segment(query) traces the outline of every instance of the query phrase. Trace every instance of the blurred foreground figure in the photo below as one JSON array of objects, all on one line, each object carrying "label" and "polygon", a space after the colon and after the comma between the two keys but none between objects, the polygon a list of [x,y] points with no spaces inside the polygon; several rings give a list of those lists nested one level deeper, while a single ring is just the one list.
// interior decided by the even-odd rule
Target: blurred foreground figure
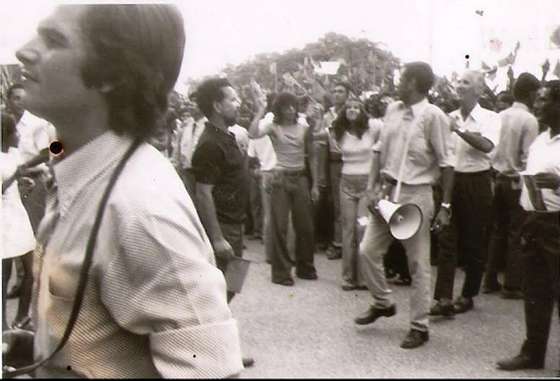
[{"label": "blurred foreground figure", "polygon": [[124,168],[108,200],[100,227],[80,314],[69,340],[61,351],[35,373],[40,377],[78,377],[101,378],[171,377],[184,378],[233,376],[242,369],[238,330],[227,304],[224,277],[215,266],[212,248],[189,196],[171,164],[152,146],[144,142],[155,132],[158,121],[166,112],[168,95],[178,76],[185,40],[183,19],[175,7],[168,5],[64,5],[39,24],[36,36],[16,53],[24,68],[25,108],[55,125],[65,152],[54,160],[45,216],[39,229],[36,253],[37,275],[33,301],[33,316],[36,329],[35,358],[39,360],[49,356],[61,340],[72,307],[86,246],[101,197],[117,165],[135,142],[140,142]]},{"label": "blurred foreground figure", "polygon": [[549,81],[537,94],[535,105],[535,113],[540,122],[549,127],[537,137],[530,147],[527,160],[526,171],[522,173],[523,179],[520,203],[527,215],[521,229],[522,262],[524,286],[524,297],[526,337],[519,354],[509,359],[500,360],[497,364],[498,368],[504,370],[537,369],[544,368],[547,345],[554,306],[560,302],[560,81]]}]

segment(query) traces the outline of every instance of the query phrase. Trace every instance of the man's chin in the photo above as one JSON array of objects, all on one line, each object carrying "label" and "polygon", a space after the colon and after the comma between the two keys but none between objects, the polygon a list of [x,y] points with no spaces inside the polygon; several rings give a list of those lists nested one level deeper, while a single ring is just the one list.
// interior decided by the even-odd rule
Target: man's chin
[{"label": "man's chin", "polygon": [[225,120],[225,123],[227,127],[229,127],[233,126],[237,124],[237,119],[232,119],[228,120]]}]

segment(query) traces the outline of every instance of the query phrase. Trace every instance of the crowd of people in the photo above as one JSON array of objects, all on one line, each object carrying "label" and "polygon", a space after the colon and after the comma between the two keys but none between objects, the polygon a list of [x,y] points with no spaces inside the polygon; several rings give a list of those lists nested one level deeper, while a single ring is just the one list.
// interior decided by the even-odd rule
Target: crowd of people
[{"label": "crowd of people", "polygon": [[[397,314],[389,283],[410,286],[410,329],[400,347],[413,350],[429,342],[429,316],[450,317],[473,310],[479,293],[501,292],[503,299],[524,299],[526,336],[518,355],[496,362],[502,370],[543,368],[554,304],[560,302],[560,82],[521,73],[507,90],[489,98],[483,72],[468,69],[456,80],[454,97],[434,95],[434,73],[426,62],[405,63],[395,93],[357,94],[347,81],[335,81],[329,97],[315,100],[312,96],[266,90],[253,81],[249,93],[236,90],[226,78],[207,78],[191,95],[187,107],[179,109],[168,104],[168,96],[178,76],[185,39],[182,16],[172,5],[64,5],[40,24],[37,35],[16,53],[23,66],[24,83],[11,85],[2,115],[3,342],[15,344],[18,330],[35,331],[35,360],[49,360],[34,371],[42,377],[233,377],[255,361],[242,355],[237,324],[228,306],[237,292],[227,276],[234,262],[243,256],[245,238],[261,240],[274,285],[290,287],[298,280],[312,281],[321,277],[314,264],[314,255],[324,252],[334,266],[340,266],[342,291],[369,290],[372,304],[353,321],[360,326]],[[410,239],[396,240],[377,206],[381,200],[418,206],[423,217],[417,232]],[[75,293],[83,277],[82,261],[92,241],[96,243],[84,292]],[[17,318],[11,325],[6,319],[6,298],[19,296]],[[460,295],[454,298],[454,279],[459,266],[466,272]],[[19,263],[15,291],[6,289],[15,263]],[[74,324],[66,324],[76,307],[80,315]]]}]

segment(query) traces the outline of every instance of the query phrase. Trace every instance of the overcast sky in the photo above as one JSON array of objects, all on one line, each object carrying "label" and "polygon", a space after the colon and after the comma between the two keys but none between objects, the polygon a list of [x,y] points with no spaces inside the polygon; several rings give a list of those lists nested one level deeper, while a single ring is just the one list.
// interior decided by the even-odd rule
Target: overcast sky
[{"label": "overcast sky", "polygon": [[[340,1],[306,0],[261,1],[253,0],[186,0],[178,3],[185,20],[187,35],[187,43],[181,78],[194,77],[217,73],[228,63],[237,64],[260,52],[281,52],[291,48],[300,48],[331,31],[357,37],[384,42],[389,50],[404,61],[423,60],[431,63],[438,74],[446,74],[464,69],[465,55],[469,54],[472,68],[480,65],[480,60],[491,61],[508,54],[519,39],[521,46],[515,68],[517,72],[528,70],[540,76],[540,66],[546,57],[551,58],[553,68],[556,59],[560,57],[560,49],[551,49],[549,38],[554,26],[560,24],[559,0],[344,0]],[[14,51],[33,34],[38,21],[47,14],[57,2],[50,0],[2,0],[0,32],[0,63],[15,63]],[[492,37],[503,41],[501,52],[492,56],[486,44]]]}]

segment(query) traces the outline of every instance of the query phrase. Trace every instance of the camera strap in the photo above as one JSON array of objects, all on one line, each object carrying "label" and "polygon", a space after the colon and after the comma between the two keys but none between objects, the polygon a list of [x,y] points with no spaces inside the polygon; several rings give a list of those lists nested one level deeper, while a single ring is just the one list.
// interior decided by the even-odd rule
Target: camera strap
[{"label": "camera strap", "polygon": [[11,378],[32,372],[53,358],[64,346],[68,340],[72,332],[79,315],[83,299],[88,278],[89,271],[91,266],[98,233],[104,213],[104,210],[112,190],[117,180],[129,159],[141,143],[141,139],[135,139],[122,158],[115,169],[110,179],[100,202],[92,229],[87,243],[85,257],[80,272],[80,279],[76,291],[74,301],[69,320],[62,338],[55,350],[46,358],[30,365],[13,370],[3,371],[2,374],[3,378]]}]

